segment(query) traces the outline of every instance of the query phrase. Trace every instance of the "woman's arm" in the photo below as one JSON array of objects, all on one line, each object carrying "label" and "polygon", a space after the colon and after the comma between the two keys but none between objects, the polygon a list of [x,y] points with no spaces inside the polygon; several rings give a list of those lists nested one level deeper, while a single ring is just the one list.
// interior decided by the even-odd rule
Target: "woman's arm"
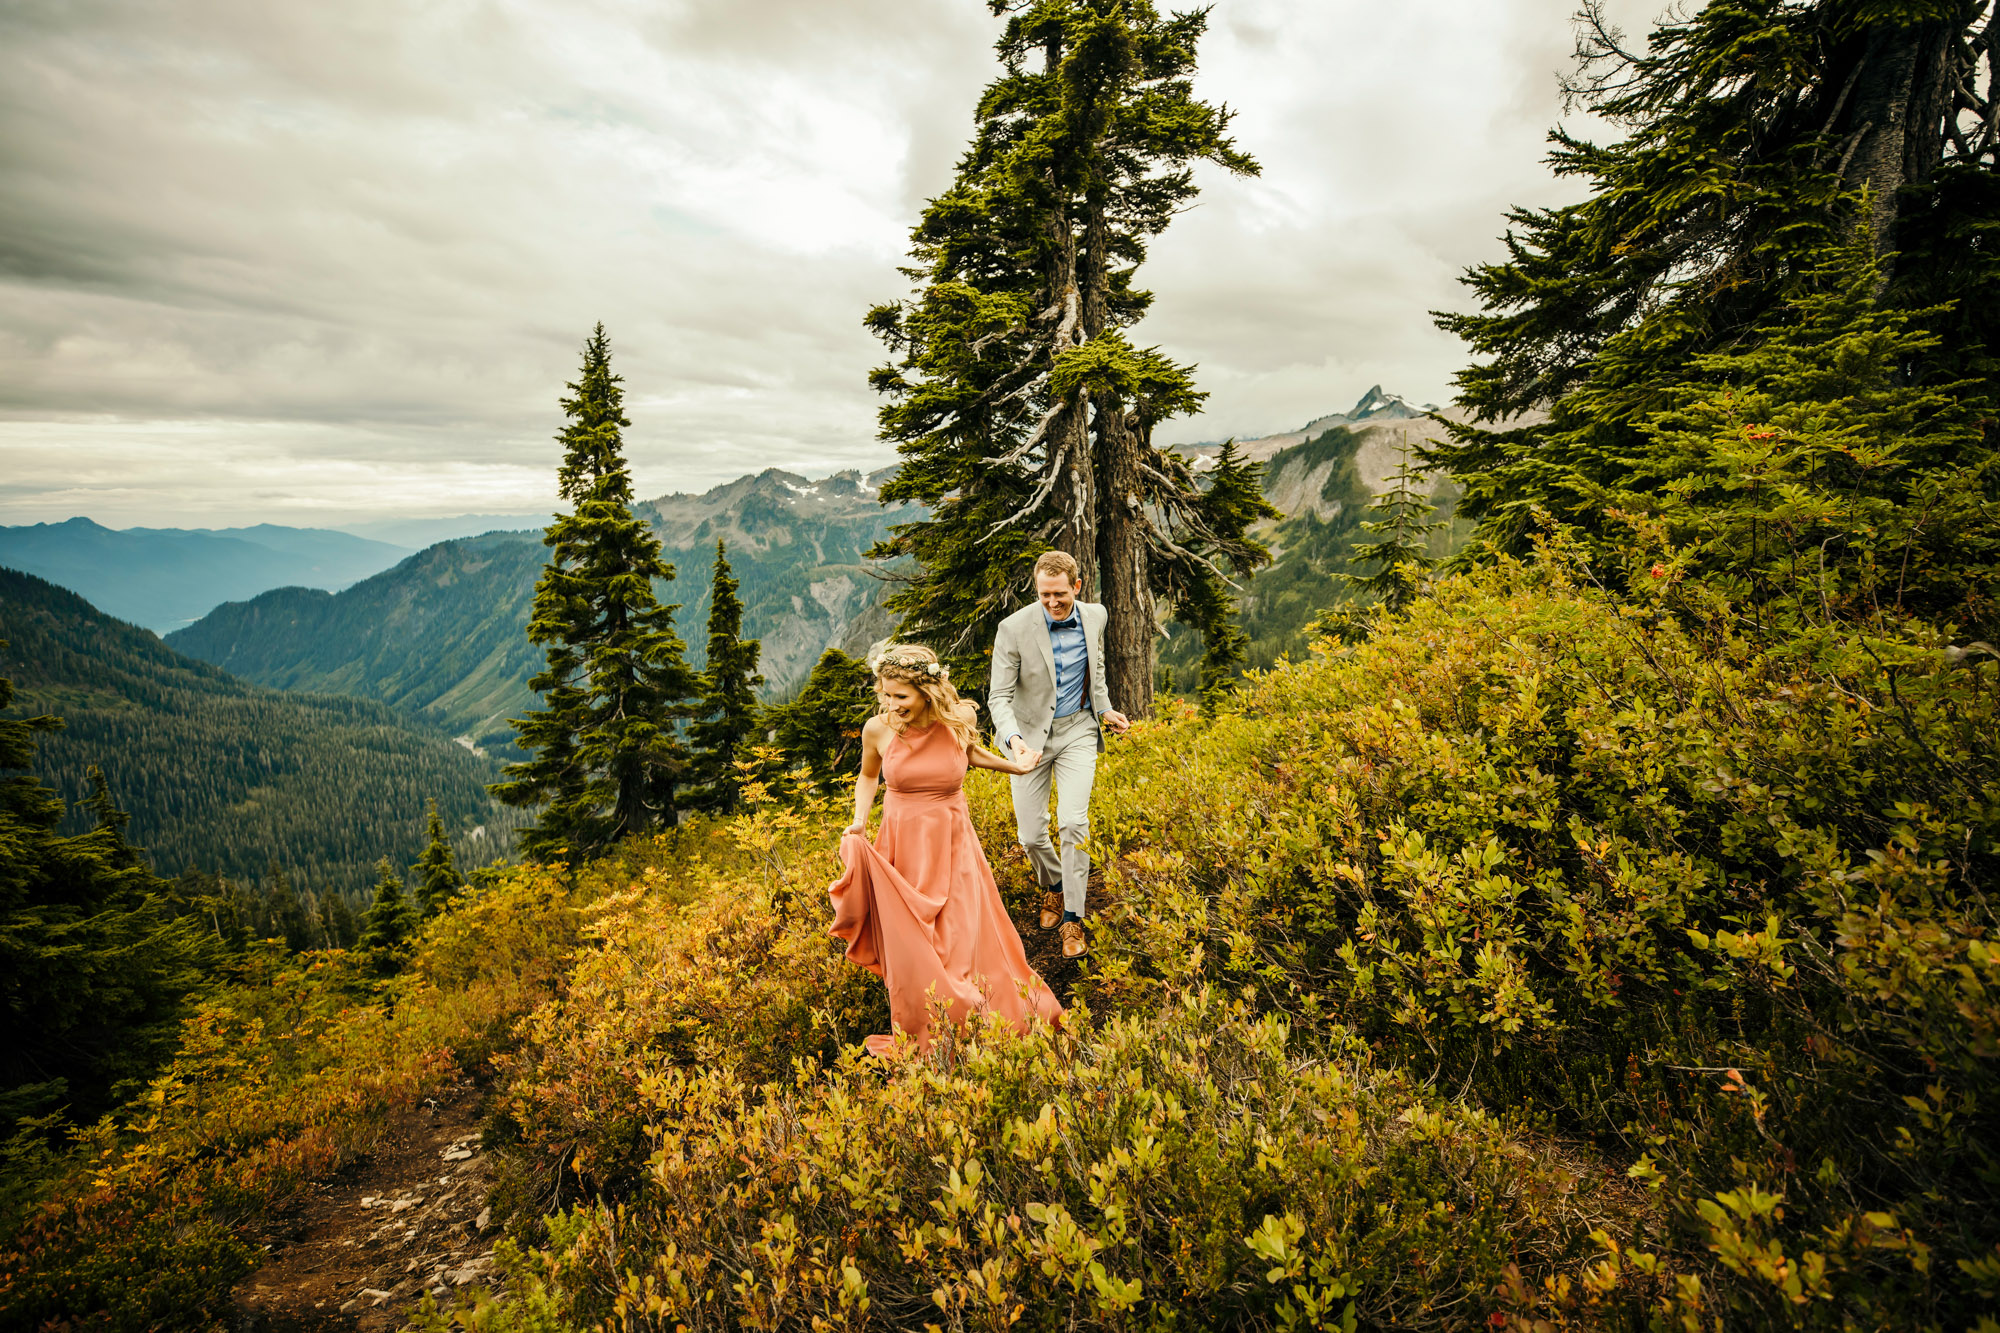
[{"label": "woman's arm", "polygon": [[862,734],[863,746],[861,765],[856,782],[853,821],[846,832],[866,835],[868,817],[879,786],[883,754],[882,738],[887,726],[878,718],[871,718],[864,726]]},{"label": "woman's arm", "polygon": [[1040,755],[1027,759],[1013,759],[995,753],[977,745],[971,745],[967,752],[968,762],[971,767],[988,769],[1015,775],[1024,775],[1035,768]]}]

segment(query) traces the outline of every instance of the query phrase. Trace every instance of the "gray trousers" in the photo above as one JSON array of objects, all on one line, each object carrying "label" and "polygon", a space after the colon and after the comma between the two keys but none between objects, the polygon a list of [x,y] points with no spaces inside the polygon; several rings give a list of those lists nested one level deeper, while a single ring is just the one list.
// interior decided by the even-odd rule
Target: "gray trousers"
[{"label": "gray trousers", "polygon": [[[1089,835],[1089,807],[1098,750],[1099,726],[1087,708],[1055,721],[1037,766],[1030,773],[1010,777],[1020,843],[1026,851],[1037,882],[1047,890],[1061,884],[1065,911],[1083,916],[1090,864],[1086,846]],[[1061,843],[1060,856],[1051,839],[1049,824],[1049,798],[1052,783],[1056,798],[1056,824]]]}]

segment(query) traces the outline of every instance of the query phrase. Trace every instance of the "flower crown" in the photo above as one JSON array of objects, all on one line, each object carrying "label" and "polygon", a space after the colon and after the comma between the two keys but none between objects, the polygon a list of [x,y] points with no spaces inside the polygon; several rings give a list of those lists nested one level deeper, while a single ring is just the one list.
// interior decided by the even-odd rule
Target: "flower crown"
[{"label": "flower crown", "polygon": [[949,672],[942,662],[917,658],[905,658],[895,649],[885,650],[876,660],[875,667],[878,672],[885,667],[911,672],[921,672],[933,678],[944,678]]}]

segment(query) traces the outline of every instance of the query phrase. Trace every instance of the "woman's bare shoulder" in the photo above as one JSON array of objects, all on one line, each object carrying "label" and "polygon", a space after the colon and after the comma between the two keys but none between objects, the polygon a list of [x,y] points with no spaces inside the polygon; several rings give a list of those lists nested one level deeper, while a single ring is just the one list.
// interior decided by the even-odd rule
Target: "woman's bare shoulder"
[{"label": "woman's bare shoulder", "polygon": [[891,730],[888,721],[878,713],[869,717],[864,724],[862,731],[863,740],[881,741]]}]

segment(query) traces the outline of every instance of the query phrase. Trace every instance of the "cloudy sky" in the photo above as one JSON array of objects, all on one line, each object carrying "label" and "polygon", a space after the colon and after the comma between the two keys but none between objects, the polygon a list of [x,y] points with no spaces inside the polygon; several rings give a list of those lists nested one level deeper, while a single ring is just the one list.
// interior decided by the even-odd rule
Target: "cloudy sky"
[{"label": "cloudy sky", "polygon": [[[558,396],[594,320],[606,323],[629,395],[628,448],[640,494],[695,490],[771,465],[812,474],[887,462],[863,376],[880,351],[858,323],[867,306],[905,291],[895,268],[921,203],[946,183],[992,61],[997,20],[976,0],[11,0],[0,8],[0,524],[89,516],[110,525],[329,524],[381,517],[543,510],[552,495]],[[1574,198],[1541,164],[1572,39],[1565,0],[1218,0],[1197,88],[1237,109],[1237,142],[1264,163],[1257,181],[1206,175],[1203,199],[1158,243],[1144,276],[1159,302],[1137,335],[1198,366],[1211,403],[1169,439],[1266,434],[1345,407],[1375,382],[1417,400],[1444,401],[1462,354],[1425,311],[1464,303],[1456,273],[1495,254],[1505,207]]]}]

